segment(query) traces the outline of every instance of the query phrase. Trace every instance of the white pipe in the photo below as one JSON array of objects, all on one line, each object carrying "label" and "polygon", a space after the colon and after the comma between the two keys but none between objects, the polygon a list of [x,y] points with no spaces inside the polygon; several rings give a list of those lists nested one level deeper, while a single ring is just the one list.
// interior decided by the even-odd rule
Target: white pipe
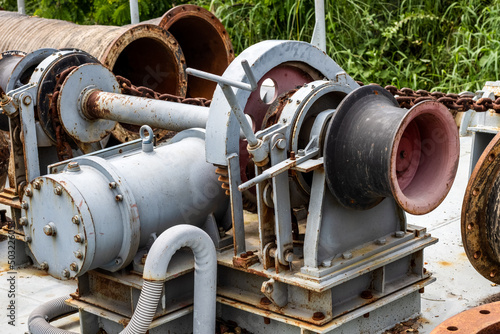
[{"label": "white pipe", "polygon": [[151,247],[147,257],[143,273],[144,285],[135,311],[129,324],[121,333],[140,334],[145,333],[151,323],[153,317],[161,295],[163,284],[167,278],[167,268],[172,257],[181,247],[190,247],[194,253],[195,265],[193,328],[193,334],[215,333],[216,309],[216,279],[217,263],[215,247],[208,234],[199,228],[189,225],[180,224],[170,228],[161,234]]},{"label": "white pipe", "polygon": [[326,52],[326,36],[325,13],[325,0],[315,0],[315,25],[311,42],[312,45],[316,46],[323,51]]},{"label": "white pipe", "polygon": [[138,0],[130,0],[130,4],[131,20],[131,24],[138,24],[140,21],[139,15]]},{"label": "white pipe", "polygon": [[19,15],[20,14],[26,14],[25,7],[25,1],[23,0],[17,0],[17,6]]}]

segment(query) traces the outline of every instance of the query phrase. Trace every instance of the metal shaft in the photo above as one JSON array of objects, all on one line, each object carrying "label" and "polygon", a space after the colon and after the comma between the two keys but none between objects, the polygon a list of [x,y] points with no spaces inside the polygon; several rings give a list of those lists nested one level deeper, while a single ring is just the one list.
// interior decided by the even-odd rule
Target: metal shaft
[{"label": "metal shaft", "polygon": [[151,99],[98,91],[90,93],[83,106],[83,111],[86,117],[92,119],[107,119],[129,124],[141,125],[145,124],[154,127],[176,131],[180,131],[191,128],[205,128],[209,113],[209,108],[205,107]]},{"label": "metal shaft", "polygon": [[130,0],[130,5],[131,19],[131,23],[133,24],[137,24],[140,22],[139,13],[138,0]]}]

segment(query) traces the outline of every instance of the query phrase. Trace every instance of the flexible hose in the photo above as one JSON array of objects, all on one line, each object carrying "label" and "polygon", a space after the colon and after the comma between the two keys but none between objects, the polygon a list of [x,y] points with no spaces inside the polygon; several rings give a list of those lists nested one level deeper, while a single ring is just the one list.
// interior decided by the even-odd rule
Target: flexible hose
[{"label": "flexible hose", "polygon": [[67,305],[64,301],[69,297],[60,297],[50,301],[41,305],[34,310],[30,315],[28,321],[28,328],[30,333],[35,334],[77,334],[73,332],[57,328],[48,323],[53,319],[61,316],[75,311],[75,308]]},{"label": "flexible hose", "polygon": [[148,281],[144,281],[142,291],[140,295],[138,303],[131,320],[124,330],[119,333],[122,334],[144,334],[148,329],[156,312],[163,286],[163,281],[157,281],[152,282]]}]

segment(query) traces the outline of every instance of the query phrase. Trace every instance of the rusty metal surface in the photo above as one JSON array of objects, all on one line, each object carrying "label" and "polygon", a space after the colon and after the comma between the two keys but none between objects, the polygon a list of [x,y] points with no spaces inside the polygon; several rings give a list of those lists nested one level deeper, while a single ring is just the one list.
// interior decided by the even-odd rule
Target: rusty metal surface
[{"label": "rusty metal surface", "polygon": [[30,52],[45,47],[52,47],[57,49],[74,48],[84,50],[98,59],[115,73],[127,77],[137,84],[149,87],[165,93],[185,95],[187,82],[185,71],[185,59],[177,42],[171,34],[157,26],[142,24],[133,26],[123,27],[93,25],[81,26],[69,22],[33,17],[5,11],[0,11],[0,51],[15,50],[20,49],[26,52]]},{"label": "rusty metal surface", "polygon": [[500,282],[500,275],[499,270],[500,264],[499,247],[500,249],[499,235],[498,214],[496,217],[499,202],[500,160],[500,134],[496,134],[481,156],[473,171],[468,184],[464,198],[462,209],[461,230],[463,243],[467,256],[474,267],[481,275],[493,282],[499,284]]},{"label": "rusty metal surface", "polygon": [[[194,5],[181,5],[171,9],[163,15],[158,25],[172,34],[179,43],[186,59],[187,66],[196,69],[218,75],[222,75],[225,70],[234,58],[234,52],[229,35],[220,21],[216,16],[204,8]],[[216,87],[216,83],[192,76],[189,76],[187,97],[201,97],[211,99]]]},{"label": "rusty metal surface", "polygon": [[479,306],[463,312],[453,317],[446,320],[434,329],[430,334],[449,334],[453,333],[462,334],[494,334],[500,332],[500,302],[496,302]]}]

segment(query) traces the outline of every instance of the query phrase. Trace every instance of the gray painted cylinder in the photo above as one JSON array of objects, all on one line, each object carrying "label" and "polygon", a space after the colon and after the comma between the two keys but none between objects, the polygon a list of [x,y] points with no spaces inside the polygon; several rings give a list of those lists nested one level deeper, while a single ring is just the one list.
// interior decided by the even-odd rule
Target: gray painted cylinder
[{"label": "gray painted cylinder", "polygon": [[[76,159],[79,165],[72,169],[70,163],[61,173],[45,175],[30,182],[33,196],[24,198],[27,204],[24,210],[28,223],[24,231],[31,239],[30,248],[39,263],[46,262],[49,267],[48,271],[52,276],[64,279],[78,276],[93,268],[102,268],[112,271],[118,270],[130,263],[139,247],[145,246],[152,233],[159,234],[170,227],[180,224],[203,225],[208,215],[214,213],[216,217],[222,217],[227,210],[228,200],[217,179],[214,166],[206,162],[204,136],[202,130],[189,130],[176,135],[170,144],[161,146],[150,152],[139,150],[106,159],[89,156]],[[54,228],[47,233],[43,230],[50,222]]]}]

